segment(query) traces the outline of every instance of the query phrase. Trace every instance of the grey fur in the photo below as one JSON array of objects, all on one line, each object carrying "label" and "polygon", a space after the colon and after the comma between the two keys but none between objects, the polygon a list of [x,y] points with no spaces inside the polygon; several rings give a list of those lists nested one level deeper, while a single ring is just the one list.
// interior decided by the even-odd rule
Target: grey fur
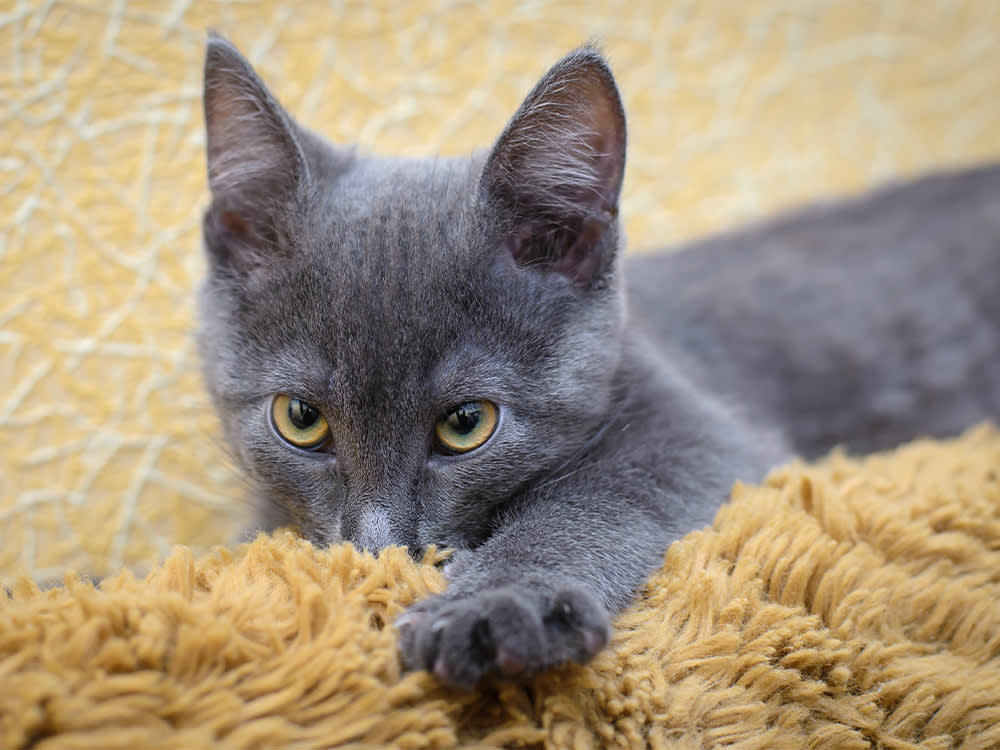
[{"label": "grey fur", "polygon": [[[616,210],[625,156],[625,119],[611,73],[598,51],[582,47],[556,65],[529,96],[489,153],[461,159],[385,160],[329,145],[294,122],[231,44],[214,36],[206,57],[206,113],[212,205],[204,218],[209,273],[201,291],[200,341],[207,383],[229,441],[262,501],[261,527],[291,521],[320,546],[345,539],[372,551],[398,543],[417,553],[430,543],[454,548],[447,592],[419,603],[398,621],[404,661],[457,685],[472,685],[485,673],[529,674],[554,663],[588,659],[607,640],[609,614],[621,609],[673,540],[712,519],[735,479],[760,480],[767,469],[796,452],[814,455],[840,442],[867,451],[919,434],[950,434],[977,420],[1000,415],[1000,168],[930,178],[705,241],[672,254],[630,257],[623,272]],[[501,424],[486,445],[462,456],[437,455],[430,436],[444,410],[474,398],[501,405]],[[292,394],[321,410],[332,428],[332,448],[308,454],[278,439],[267,415],[273,395]]]}]

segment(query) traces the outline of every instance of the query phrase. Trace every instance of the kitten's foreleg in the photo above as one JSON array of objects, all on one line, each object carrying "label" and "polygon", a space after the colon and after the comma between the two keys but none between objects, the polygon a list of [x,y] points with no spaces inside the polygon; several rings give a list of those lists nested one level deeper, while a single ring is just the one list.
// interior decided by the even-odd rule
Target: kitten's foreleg
[{"label": "kitten's foreleg", "polygon": [[655,569],[671,539],[670,525],[653,509],[644,508],[625,495],[547,495],[526,497],[505,512],[502,526],[483,546],[461,556],[449,571],[450,587],[446,592],[418,603],[397,620],[404,663],[408,668],[427,668],[445,683],[468,688],[489,672],[521,677],[561,663],[586,661],[606,645],[610,632],[610,618],[627,604],[645,577]]}]

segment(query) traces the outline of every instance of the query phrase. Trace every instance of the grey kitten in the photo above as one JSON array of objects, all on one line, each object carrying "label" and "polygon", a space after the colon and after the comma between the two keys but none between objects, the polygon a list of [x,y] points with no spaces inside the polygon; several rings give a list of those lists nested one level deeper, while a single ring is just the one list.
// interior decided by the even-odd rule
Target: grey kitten
[{"label": "grey kitten", "polygon": [[838,443],[869,451],[921,433],[944,435],[1000,412],[1000,170],[995,168],[935,177],[696,244],[678,253],[622,259],[618,209],[625,159],[625,118],[612,73],[596,49],[580,48],[556,64],[534,88],[489,152],[461,159],[385,160],[329,144],[292,120],[232,44],[214,36],[208,41],[205,77],[208,170],[213,199],[203,223],[209,270],[201,292],[200,340],[206,379],[230,444],[262,500],[261,528],[292,522],[319,546],[347,539],[368,551],[404,544],[415,554],[431,543],[452,548],[448,591],[419,603],[397,621],[405,665],[430,669],[447,684],[472,685],[484,674],[525,675],[557,663],[587,660],[607,642],[610,614],[623,608],[675,538],[710,521],[736,479],[754,481],[794,452],[815,455]]}]

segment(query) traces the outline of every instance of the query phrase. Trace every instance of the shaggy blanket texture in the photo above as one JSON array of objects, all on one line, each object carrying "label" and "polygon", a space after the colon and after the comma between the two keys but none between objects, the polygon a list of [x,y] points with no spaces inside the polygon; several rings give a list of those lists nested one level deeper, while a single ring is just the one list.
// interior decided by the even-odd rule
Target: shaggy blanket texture
[{"label": "shaggy blanket texture", "polygon": [[180,548],[142,582],[125,573],[94,587],[69,576],[64,588],[42,592],[26,578],[0,606],[0,745],[4,748],[170,748],[470,747],[839,748],[998,748],[1000,740],[1000,432],[982,427],[953,442],[916,442],[893,453],[855,460],[835,454],[820,464],[782,467],[760,487],[738,486],[711,528],[692,533],[673,546],[633,607],[619,617],[612,645],[588,666],[557,669],[525,685],[490,683],[467,695],[448,692],[425,673],[400,674],[392,622],[412,601],[446,586],[433,553],[420,565],[395,548],[375,558],[344,546],[319,551],[287,532],[197,560]]}]

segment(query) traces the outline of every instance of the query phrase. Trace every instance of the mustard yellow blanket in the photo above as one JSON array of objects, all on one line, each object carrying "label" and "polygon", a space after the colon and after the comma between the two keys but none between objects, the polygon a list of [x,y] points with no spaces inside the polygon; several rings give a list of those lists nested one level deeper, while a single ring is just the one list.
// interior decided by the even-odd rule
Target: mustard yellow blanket
[{"label": "mustard yellow blanket", "polygon": [[855,461],[837,454],[816,465],[794,465],[778,470],[760,487],[738,486],[710,529],[694,532],[673,546],[633,607],[618,618],[613,644],[590,665],[564,667],[524,684],[488,683],[472,694],[449,692],[424,673],[402,674],[397,662],[393,621],[411,602],[446,585],[432,558],[415,565],[402,550],[388,550],[376,559],[345,546],[320,551],[286,532],[196,560],[181,547],[143,581],[124,573],[95,587],[70,577],[63,588],[42,592],[26,578],[0,606],[0,748],[180,748],[477,747],[626,748],[998,748],[1000,735],[1000,432],[985,426],[951,442],[919,441],[890,454]]}]

